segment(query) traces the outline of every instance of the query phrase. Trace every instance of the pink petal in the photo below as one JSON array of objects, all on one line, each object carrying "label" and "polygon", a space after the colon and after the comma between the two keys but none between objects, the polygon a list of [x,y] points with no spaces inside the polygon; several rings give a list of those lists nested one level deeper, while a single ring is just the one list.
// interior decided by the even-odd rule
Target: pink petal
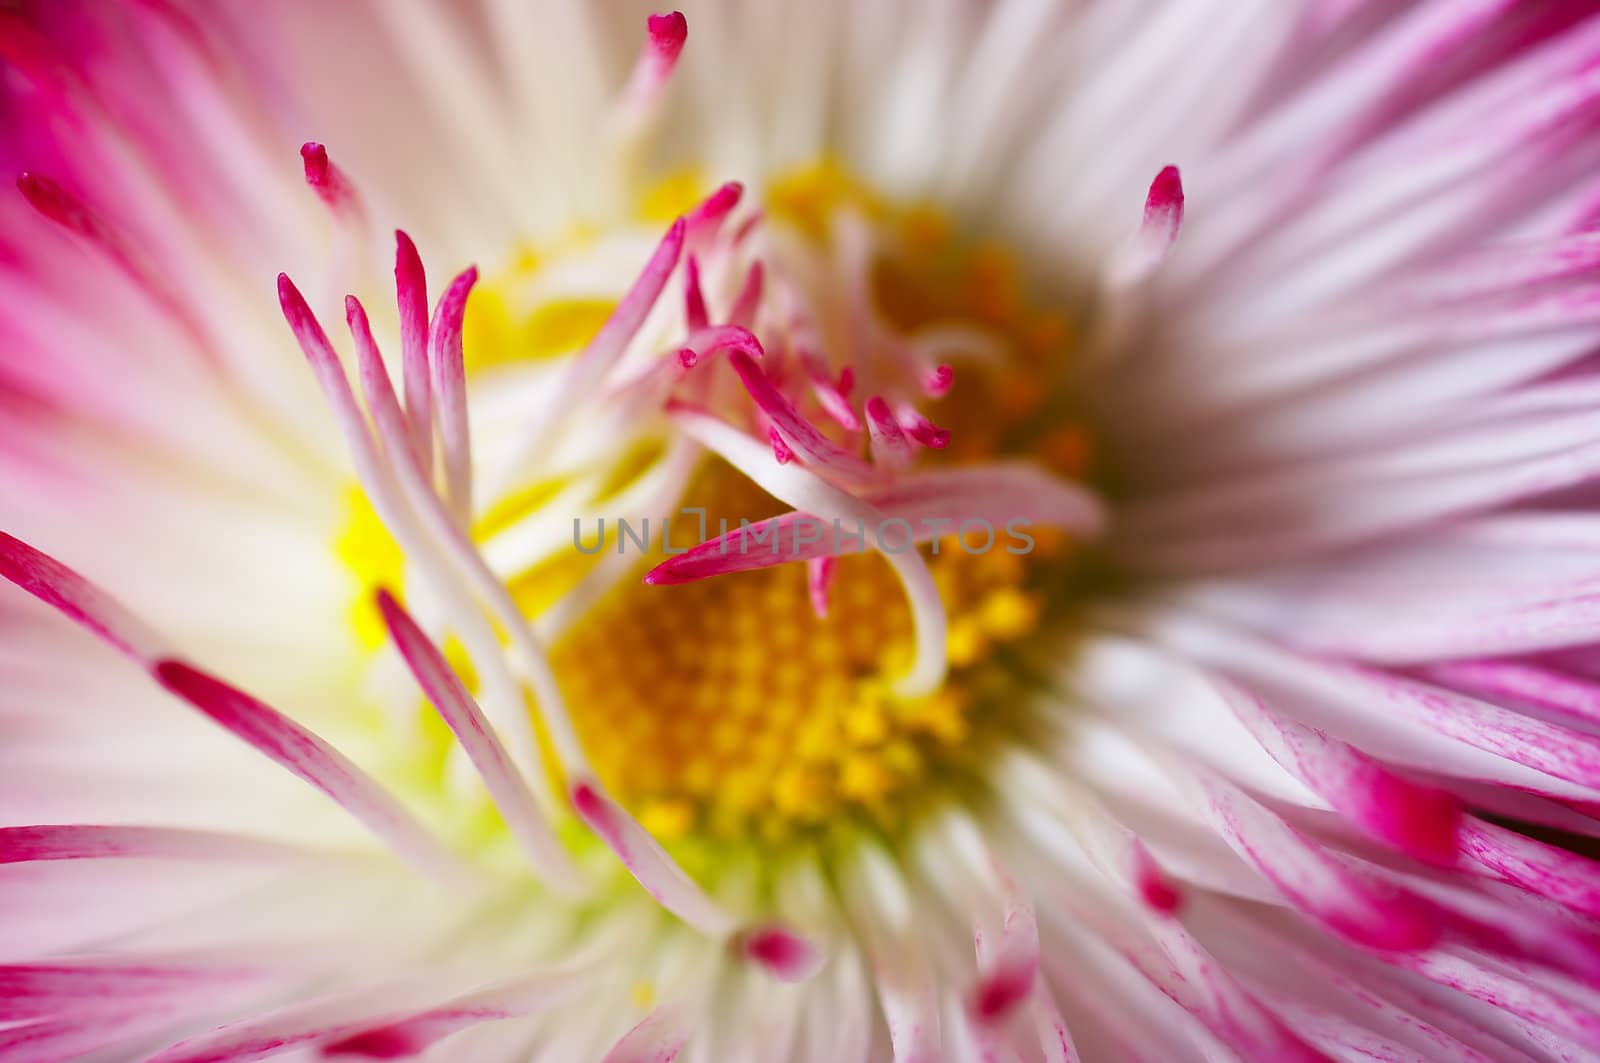
[{"label": "pink petal", "polygon": [[865,407],[874,460],[883,466],[894,469],[904,469],[913,459],[910,443],[886,402],[881,396],[873,396],[867,400]]},{"label": "pink petal", "polygon": [[860,424],[847,398],[847,379],[836,384],[830,376],[828,365],[821,356],[808,348],[801,348],[797,353],[815,398],[824,411],[837,423],[849,432],[859,431]]},{"label": "pink petal", "polygon": [[687,38],[687,21],[680,12],[648,15],[646,40],[623,94],[623,105],[626,111],[637,112],[649,107],[660,94],[676,66]]},{"label": "pink petal", "polygon": [[416,452],[425,457],[424,467],[432,467],[433,437],[430,369],[428,356],[429,322],[425,271],[415,245],[407,234],[397,230],[394,274],[401,331],[404,388],[407,419]]},{"label": "pink petal", "polygon": [[76,824],[0,827],[0,864],[93,859],[165,859],[202,861],[243,860],[321,859],[311,852],[264,839],[220,832],[161,827]]},{"label": "pink petal", "polygon": [[981,976],[968,1001],[968,1011],[980,1025],[996,1025],[1004,1021],[1017,1008],[1030,1000],[1037,982],[1040,963],[1040,942],[1036,918],[1031,903],[1005,872],[999,871],[1006,909],[998,942],[991,942],[982,935],[978,935],[978,954]]},{"label": "pink petal", "polygon": [[695,256],[691,254],[685,259],[685,312],[686,326],[691,332],[706,329],[709,325],[709,316],[701,284],[698,263]]},{"label": "pink petal", "polygon": [[902,405],[897,411],[897,416],[903,429],[910,438],[925,447],[932,449],[943,449],[947,447],[950,439],[950,432],[935,425],[919,412],[908,405]]},{"label": "pink petal", "polygon": [[686,228],[686,239],[699,245],[716,233],[722,223],[741,201],[744,186],[737,182],[728,182],[722,185],[684,217]]},{"label": "pink petal", "polygon": [[764,289],[764,266],[760,260],[755,260],[749,267],[744,284],[736,296],[728,315],[728,322],[733,325],[749,328],[753,328]]},{"label": "pink petal", "polygon": [[1179,912],[1184,900],[1183,893],[1164,872],[1144,844],[1134,839],[1130,847],[1133,880],[1142,901],[1153,911],[1169,915]]},{"label": "pink petal", "polygon": [[1600,918],[1600,863],[1562,848],[1537,841],[1525,835],[1474,817],[1467,817],[1461,831],[1461,849],[1463,860],[1476,869],[1595,918]]},{"label": "pink petal", "polygon": [[90,1015],[68,1013],[36,1021],[0,1027],[0,1058],[17,1063],[62,1063],[91,1058],[106,1058],[104,1051],[115,1047],[124,1052],[130,1039],[144,1036],[190,1017],[196,1006],[173,1001],[145,1002],[140,1006]]},{"label": "pink petal", "polygon": [[613,852],[643,888],[665,908],[696,929],[713,936],[723,936],[731,933],[738,927],[735,918],[712,900],[697,884],[693,882],[651,836],[624,810],[589,783],[580,782],[572,787],[571,797],[575,811]]},{"label": "pink petal", "polygon": [[678,1057],[688,1040],[688,1033],[678,1012],[672,1009],[658,1008],[627,1032],[605,1056],[601,1063],[671,1063]]},{"label": "pink petal", "polygon": [[180,661],[171,659],[156,662],[151,672],[166,689],[185,700],[233,734],[330,797],[417,868],[444,881],[459,882],[467,873],[459,861],[384,789],[341,754],[311,732],[260,701]]},{"label": "pink petal", "polygon": [[421,1054],[442,1039],[484,1022],[521,1017],[543,1011],[580,992],[584,983],[570,972],[541,971],[532,975],[464,994],[451,1001],[349,1033],[341,1032],[320,1046],[323,1056],[360,1056],[383,1059],[409,1058]]},{"label": "pink petal", "polygon": [[168,652],[165,641],[119,603],[63,564],[4,532],[0,532],[0,575],[81,625],[127,656],[145,664]]},{"label": "pink petal", "polygon": [[734,352],[728,359],[751,398],[781,436],[786,446],[804,462],[830,478],[853,484],[872,484],[881,480],[881,474],[865,462],[834,444],[803,416],[752,359],[741,352]]},{"label": "pink petal", "polygon": [[826,619],[828,613],[831,588],[837,572],[837,562],[835,556],[811,558],[807,563],[808,595],[816,616]]},{"label": "pink petal", "polygon": [[1600,723],[1600,684],[1560,670],[1522,661],[1492,659],[1476,660],[1467,659],[1440,662],[1420,669],[1425,677],[1467,693],[1503,703],[1528,703],[1582,724]]},{"label": "pink petal", "polygon": [[1435,863],[1450,864],[1455,860],[1462,812],[1460,801],[1444,791],[1405,780],[1356,749],[1317,730],[1274,714],[1252,693],[1219,681],[1214,684],[1237,716],[1275,759],[1362,830],[1410,855]]},{"label": "pink petal", "polygon": [[1568,995],[1544,985],[1516,969],[1481,962],[1471,955],[1436,949],[1419,954],[1394,957],[1395,965],[1415,972],[1432,981],[1490,1006],[1494,1012],[1510,1015],[1528,1024],[1531,1032],[1546,1029],[1575,1042],[1591,1053],[1600,1053],[1600,1014]]},{"label": "pink petal", "polygon": [[355,342],[357,354],[358,374],[368,406],[385,446],[399,449],[401,453],[391,454],[391,461],[408,461],[419,470],[425,469],[424,455],[430,452],[416,450],[386,368],[373,336],[365,310],[354,296],[346,296],[347,325]]},{"label": "pink petal", "polygon": [[306,183],[313,189],[324,204],[336,214],[360,213],[362,207],[353,186],[341,170],[333,164],[324,145],[316,142],[306,142],[300,149]]},{"label": "pink petal", "polygon": [[1176,166],[1166,166],[1156,177],[1150,187],[1145,204],[1143,220],[1137,235],[1117,252],[1111,268],[1114,283],[1120,286],[1136,285],[1151,276],[1167,258],[1176,242],[1184,215],[1184,194],[1180,175]]},{"label": "pink petal", "polygon": [[[804,468],[773,463],[760,443],[722,420],[682,408],[671,411],[673,420],[681,432],[729,462],[775,498],[814,513],[826,520],[859,524],[862,528],[879,527],[885,519],[881,511]],[[915,649],[911,669],[894,681],[894,689],[900,697],[911,698],[928,695],[942,683],[949,667],[946,651],[947,619],[939,592],[926,561],[917,550],[895,550],[883,554],[900,581],[911,610]]]},{"label": "pink petal", "polygon": [[768,427],[768,433],[769,441],[771,445],[774,459],[779,465],[787,465],[796,458],[792,449],[786,443],[776,427]]},{"label": "pink petal", "polygon": [[555,418],[561,417],[578,397],[587,395],[604,377],[622,356],[655,305],[678,263],[684,249],[686,222],[680,218],[669,229],[634,283],[592,341],[580,354],[560,384],[546,421],[524,446],[523,453],[532,454],[543,441],[543,434]]},{"label": "pink petal", "polygon": [[1302,1063],[1326,1063],[1327,1058],[1287,1027],[1281,1018],[1250,993],[1175,920],[1162,920],[1152,924],[1152,931],[1176,969],[1177,983],[1168,982],[1163,987],[1225,1043],[1241,1052],[1244,1058]]},{"label": "pink petal", "polygon": [[39,214],[71,233],[107,259],[183,327],[202,352],[208,349],[203,332],[189,308],[176,296],[144,254],[89,205],[52,179],[36,173],[24,172],[17,177],[17,187],[25,199]]},{"label": "pink petal", "polygon": [[422,689],[446,722],[481,775],[503,818],[532,863],[548,881],[574,891],[580,880],[538,808],[527,785],[481,711],[440,652],[387,590],[380,588],[376,601],[393,640]]},{"label": "pink petal", "polygon": [[323,393],[333,410],[353,453],[359,454],[370,448],[370,438],[341,363],[324,330],[297,287],[285,273],[278,274],[278,291],[281,310]]},{"label": "pink petal", "polygon": [[464,527],[470,523],[472,511],[472,463],[462,335],[467,299],[477,280],[476,267],[465,271],[454,280],[436,305],[430,328],[430,381],[437,404],[439,434],[442,447],[447,496],[457,520]]},{"label": "pink petal", "polygon": [[1230,846],[1273,885],[1291,904],[1339,936],[1368,947],[1392,951],[1416,951],[1436,942],[1441,930],[1437,910],[1410,893],[1337,860],[1231,784],[1208,772],[1202,784],[1207,801],[1208,817]]},{"label": "pink petal", "polygon": [[0,1022],[39,1018],[69,1010],[114,1009],[135,1000],[151,1001],[190,994],[227,982],[245,982],[260,976],[258,972],[244,967],[199,966],[154,962],[110,962],[74,959],[50,964],[0,965]]},{"label": "pink petal", "polygon": [[819,970],[823,962],[823,955],[810,941],[781,926],[769,926],[748,930],[739,935],[739,949],[746,958],[767,970],[780,981],[793,982],[808,980]]}]

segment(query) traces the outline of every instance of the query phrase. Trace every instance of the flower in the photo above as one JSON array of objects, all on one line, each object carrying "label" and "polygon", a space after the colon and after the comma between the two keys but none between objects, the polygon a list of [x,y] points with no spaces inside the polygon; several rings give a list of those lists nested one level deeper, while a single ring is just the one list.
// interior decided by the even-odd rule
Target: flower
[{"label": "flower", "polygon": [[275,1056],[472,1059],[1580,1059],[1600,1053],[1600,875],[1589,857],[1600,793],[1593,608],[1594,359],[1600,348],[1599,15],[1560,0],[734,5],[660,16],[573,3],[18,3],[0,10],[0,141],[21,193],[0,200],[0,499],[0,670],[0,1059],[240,1060]]}]

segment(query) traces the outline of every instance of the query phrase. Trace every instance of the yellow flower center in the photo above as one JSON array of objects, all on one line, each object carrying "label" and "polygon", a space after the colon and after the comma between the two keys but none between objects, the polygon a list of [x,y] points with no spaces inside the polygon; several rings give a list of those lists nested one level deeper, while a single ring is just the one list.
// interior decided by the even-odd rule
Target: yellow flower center
[{"label": "yellow flower center", "polygon": [[[1028,722],[995,657],[1039,626],[1048,600],[1044,589],[1073,557],[1061,537],[1042,527],[948,535],[921,546],[948,616],[949,680],[932,695],[906,701],[890,691],[913,654],[911,612],[898,579],[883,555],[868,553],[837,559],[825,615],[818,615],[805,564],[792,563],[671,586],[645,585],[641,574],[665,559],[661,524],[610,513],[602,540],[593,519],[581,527],[578,548],[510,578],[513,595],[530,619],[545,612],[622,545],[638,567],[551,646],[554,667],[580,740],[602,782],[660,839],[771,844],[822,837],[853,828],[893,828],[943,794],[975,793],[998,744],[1023,739]],[[824,164],[773,181],[763,196],[767,217],[810,245],[825,246],[841,210],[867,220],[879,238],[869,277],[874,312],[904,335],[929,326],[958,325],[992,335],[1009,354],[1003,368],[960,367],[951,395],[921,404],[931,419],[952,431],[949,449],[922,451],[923,463],[952,465],[1026,453],[1071,478],[1084,478],[1093,460],[1088,438],[1054,386],[1073,340],[1069,319],[1031,304],[1015,258],[1002,247],[963,242],[937,209],[888,205],[836,166]],[[560,249],[525,255],[473,295],[465,330],[469,372],[530,363],[577,350],[598,330],[614,304],[588,296],[527,299],[542,271],[562,259]],[[678,505],[707,509],[706,531],[762,519],[786,510],[721,459],[705,458]],[[388,552],[362,553],[373,529],[359,513],[340,545],[364,583],[397,582]],[[705,190],[697,176],[680,173],[656,186],[640,207],[645,220],[675,217]],[[514,493],[478,521],[477,536],[487,540],[560,489],[548,481]],[[699,541],[700,522],[681,514],[671,524],[670,546],[678,551]],[[618,519],[629,519],[647,549],[619,535]],[[615,473],[619,488],[640,470],[630,466]],[[594,236],[578,229],[570,239],[578,247]],[[364,638],[371,638],[371,617],[357,619]],[[647,448],[641,467],[660,456]]]},{"label": "yellow flower center", "polygon": [[[863,818],[887,827],[905,815],[914,799],[972,772],[1008,726],[1004,705],[983,704],[979,667],[999,648],[1035,629],[1043,602],[1027,585],[1044,552],[1022,554],[1029,544],[1000,532],[992,546],[974,529],[965,542],[946,537],[924,550],[951,620],[948,639],[953,678],[936,694],[907,702],[891,696],[888,681],[903,670],[911,652],[911,616],[898,581],[880,554],[840,558],[826,616],[816,615],[804,565],[789,564],[671,587],[628,582],[594,609],[554,649],[554,662],[582,738],[603,781],[659,836],[669,840],[693,833],[721,838],[779,841]],[[711,461],[684,503],[707,508],[713,533],[719,520],[767,516],[773,504],[729,466]],[[672,530],[675,549],[693,541],[694,520]],[[639,569],[663,560],[657,528],[655,549]],[[605,549],[614,550],[618,535],[608,529]]]}]

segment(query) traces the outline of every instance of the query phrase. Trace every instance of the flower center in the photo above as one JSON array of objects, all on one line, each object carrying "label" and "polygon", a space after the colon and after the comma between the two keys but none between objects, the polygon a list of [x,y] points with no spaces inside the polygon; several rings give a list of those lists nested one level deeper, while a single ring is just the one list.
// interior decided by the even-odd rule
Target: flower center
[{"label": "flower center", "polygon": [[[521,612],[542,627],[573,727],[597,778],[658,838],[766,844],[822,839],[855,829],[894,829],[941,797],[977,794],[998,746],[1025,739],[1029,724],[996,658],[1047,620],[1050,591],[1074,564],[1066,537],[1024,511],[943,509],[784,525],[792,511],[715,446],[684,452],[670,422],[641,429],[606,449],[604,484],[535,470],[492,499],[473,534],[508,581]],[[834,460],[870,502],[882,476],[918,469],[958,470],[1018,454],[1043,455],[1057,477],[1085,479],[1091,462],[1087,438],[1058,385],[1072,342],[1069,319],[1034,306],[1006,249],[963,241],[936,209],[892,205],[827,163],[773,181],[760,208],[729,219],[716,242],[689,243],[681,292],[671,287],[646,324],[666,338],[613,388],[623,399],[660,373],[676,374],[667,408],[711,414],[771,448],[759,461],[773,468]],[[618,304],[595,284],[612,252],[606,234],[576,231],[567,244],[523,256],[474,294],[466,322],[465,363],[473,377],[475,445],[491,458],[515,449],[495,446],[494,392],[534,391],[591,340]],[[944,612],[936,646],[948,670],[932,689],[908,690],[902,680],[928,645],[896,557],[917,555]],[[702,188],[686,175],[661,183],[640,210],[649,223],[689,212]],[[711,365],[719,330],[757,339],[724,354],[730,365]],[[815,430],[811,454],[795,442]],[[552,516],[563,534],[551,549]]]},{"label": "flower center", "polygon": [[[863,819],[886,827],[899,822],[919,797],[973,775],[996,740],[1017,726],[996,703],[979,704],[985,690],[980,667],[999,648],[1036,628],[1042,604],[1029,579],[1038,537],[992,536],[975,525],[964,540],[956,535],[929,545],[927,557],[950,621],[947,643],[953,674],[939,691],[912,700],[895,696],[890,681],[906,669],[912,650],[912,619],[892,570],[877,553],[838,559],[825,615],[819,615],[805,565],[787,564],[669,587],[630,582],[589,613],[554,649],[554,660],[581,735],[602,778],[656,836],[671,840],[691,833],[774,842]],[[714,461],[687,492],[686,504],[706,507],[712,527],[770,513],[772,503],[730,467]],[[666,558],[658,541],[645,566]]]}]

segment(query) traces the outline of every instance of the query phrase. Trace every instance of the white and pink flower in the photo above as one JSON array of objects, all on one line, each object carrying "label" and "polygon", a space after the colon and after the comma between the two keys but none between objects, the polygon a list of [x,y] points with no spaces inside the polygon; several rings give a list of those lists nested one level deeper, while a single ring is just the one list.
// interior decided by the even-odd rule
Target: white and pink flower
[{"label": "white and pink flower", "polygon": [[[0,156],[21,176],[0,205],[0,995],[0,1060],[349,1058],[492,1060],[1584,1060],[1600,1050],[1600,612],[1600,375],[1600,9],[1568,0],[1037,0],[703,4],[685,15],[575,0],[18,2],[0,8]],[[750,521],[638,556],[614,521],[664,522],[688,508]],[[1015,521],[1030,550],[993,548]]]}]

